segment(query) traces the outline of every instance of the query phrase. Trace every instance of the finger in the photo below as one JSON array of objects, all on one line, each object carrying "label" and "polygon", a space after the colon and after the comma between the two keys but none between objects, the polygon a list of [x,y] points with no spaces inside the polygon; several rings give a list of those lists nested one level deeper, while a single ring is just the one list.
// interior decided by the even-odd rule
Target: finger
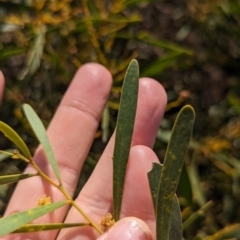
[{"label": "finger", "polygon": [[4,88],[5,82],[3,73],[0,71],[0,102],[1,102],[3,95]]},{"label": "finger", "polygon": [[[132,145],[145,145],[151,147],[153,146],[158,128],[164,112],[166,103],[166,94],[160,83],[148,78],[144,78],[140,80],[138,105],[134,130],[133,136]],[[112,160],[115,136],[113,135],[108,144],[91,177],[85,185],[76,201],[86,212],[90,216],[97,222],[100,222],[100,220],[106,213],[111,212],[112,202]],[[84,221],[74,209],[71,209],[66,219],[67,222],[74,221]],[[84,229],[73,231],[71,237],[75,235],[78,236],[85,233],[81,232],[84,231],[88,234],[96,237],[95,233],[90,233],[92,229],[89,230]],[[70,232],[65,235],[66,231],[61,231],[59,239],[68,239]],[[88,238],[93,240],[94,238]]]},{"label": "finger", "polygon": [[156,222],[155,217],[153,202],[150,190],[148,178],[148,173],[152,168],[153,162],[159,162],[158,158],[154,152],[148,147],[139,145],[132,148],[129,160],[125,182],[125,186],[124,191],[122,203],[121,213],[121,217],[134,216],[143,220],[149,227],[155,239]]},{"label": "finger", "polygon": [[118,240],[153,240],[150,229],[148,227],[142,220],[133,217],[129,217],[120,220],[111,228],[104,234],[100,236],[97,240],[113,240],[111,239]]},{"label": "finger", "polygon": [[[69,194],[73,194],[79,175],[82,166],[93,140],[99,121],[101,115],[107,100],[111,85],[111,75],[104,67],[98,64],[85,64],[76,74],[60,105],[57,110],[55,115],[48,129],[48,135],[59,166],[64,186]],[[65,199],[63,194],[40,178],[36,177],[20,182],[14,194],[7,210],[6,215],[16,211],[32,208],[36,205],[37,200],[45,195],[51,196],[53,202]],[[43,171],[54,179],[54,175],[46,159],[43,151],[40,147],[35,154],[34,159]],[[66,208],[62,208],[51,214],[43,217],[36,222],[58,222],[63,220],[67,210]],[[41,239],[53,239],[57,232],[51,231],[41,233],[38,235],[21,235],[23,239],[30,236],[41,236]],[[31,165],[27,170],[33,172]]]}]

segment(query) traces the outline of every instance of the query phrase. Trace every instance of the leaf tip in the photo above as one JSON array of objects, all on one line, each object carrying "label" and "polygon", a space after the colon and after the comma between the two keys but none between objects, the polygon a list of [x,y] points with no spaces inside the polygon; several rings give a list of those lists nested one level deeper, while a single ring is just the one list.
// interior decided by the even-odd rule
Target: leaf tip
[{"label": "leaf tip", "polygon": [[137,60],[136,59],[132,59],[129,65],[129,67],[132,66],[130,67],[134,67],[138,69],[139,69],[139,65]]},{"label": "leaf tip", "polygon": [[181,110],[182,111],[188,112],[189,115],[192,115],[193,120],[195,117],[195,111],[193,107],[190,105],[188,104],[184,106]]}]

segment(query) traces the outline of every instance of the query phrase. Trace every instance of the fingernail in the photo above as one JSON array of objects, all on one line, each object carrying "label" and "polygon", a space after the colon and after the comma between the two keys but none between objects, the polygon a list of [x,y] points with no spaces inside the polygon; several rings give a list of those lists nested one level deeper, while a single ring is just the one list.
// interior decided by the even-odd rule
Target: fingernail
[{"label": "fingernail", "polygon": [[125,218],[116,223],[114,226],[96,240],[145,240],[152,240],[151,232],[150,231],[147,225],[141,220],[136,218],[130,217],[129,218]]}]

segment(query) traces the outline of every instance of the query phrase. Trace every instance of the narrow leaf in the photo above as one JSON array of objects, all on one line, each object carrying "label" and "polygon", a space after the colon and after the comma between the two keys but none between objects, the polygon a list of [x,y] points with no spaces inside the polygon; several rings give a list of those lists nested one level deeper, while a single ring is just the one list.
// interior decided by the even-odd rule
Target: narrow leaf
[{"label": "narrow leaf", "polygon": [[27,224],[13,232],[16,233],[33,232],[42,231],[51,230],[67,228],[76,227],[85,226],[89,226],[89,223],[53,223],[49,224],[48,223],[44,224]]},{"label": "narrow leaf", "polygon": [[16,182],[17,182],[24,179],[36,176],[36,174],[32,174],[28,173],[30,174],[16,174],[10,175],[0,176],[0,185],[13,183]]},{"label": "narrow leaf", "polygon": [[[178,200],[176,195],[175,195],[172,208],[170,226],[169,239],[174,240],[178,240],[182,239],[182,221],[180,208]],[[161,174],[162,168],[162,164],[157,163],[153,163],[153,168],[148,172],[148,176],[151,193],[155,211],[155,215],[156,213],[157,198],[158,192],[158,188],[160,181]]]},{"label": "narrow leaf", "polygon": [[67,204],[67,200],[63,201],[62,201],[42,206],[38,207],[25,211],[17,213],[15,213],[9,216],[0,219],[0,237],[12,232],[16,230],[26,224],[42,216],[59,208]]},{"label": "narrow leaf", "polygon": [[13,155],[12,151],[13,153],[14,149],[5,149],[7,150],[2,151],[4,150],[0,150],[0,162],[1,162],[11,157]]},{"label": "narrow leaf", "polygon": [[228,94],[227,99],[230,104],[234,107],[239,114],[240,114],[240,98],[237,96],[233,94]]},{"label": "narrow leaf", "polygon": [[23,104],[23,110],[28,121],[29,122],[31,127],[39,141],[42,145],[50,164],[51,165],[56,176],[60,183],[61,183],[61,178],[58,166],[51,146],[49,140],[44,126],[40,119],[31,106],[27,104]]},{"label": "narrow leaf", "polygon": [[22,139],[11,127],[4,123],[0,121],[0,131],[11,141],[15,144],[24,155],[26,157],[29,159],[31,159],[31,154],[28,148]]},{"label": "narrow leaf", "polygon": [[202,189],[201,184],[200,177],[199,175],[197,163],[196,163],[194,158],[192,162],[191,160],[191,164],[189,168],[188,169],[188,173],[191,184],[193,194],[195,197],[195,202],[201,206],[201,207],[205,205],[207,203],[207,199],[206,192]]},{"label": "narrow leaf", "polygon": [[136,112],[137,105],[138,89],[139,69],[138,64],[136,60],[132,60],[127,70],[124,81],[122,91],[118,116],[116,130],[116,136],[114,149],[113,160],[113,200],[114,210],[113,214],[115,221],[119,220],[121,207],[124,184],[126,170],[130,149],[133,131]]},{"label": "narrow leaf", "polygon": [[240,239],[240,225],[239,223],[235,223],[235,224],[228,225],[223,228],[214,234],[206,237],[202,239],[204,240],[235,240]]},{"label": "narrow leaf", "polygon": [[156,213],[157,200],[158,188],[160,181],[161,174],[162,168],[162,164],[158,163],[153,163],[153,167],[152,168],[148,173],[148,177],[150,189],[153,203],[155,212]]},{"label": "narrow leaf", "polygon": [[184,106],[181,110],[176,119],[166,153],[165,157],[161,176],[158,190],[156,218],[157,218],[157,230],[156,234],[157,236],[157,240],[168,240],[169,238],[170,223],[171,217],[172,208],[175,195],[184,161],[185,157],[191,137],[195,114],[193,108],[190,106]]},{"label": "narrow leaf", "polygon": [[213,202],[211,201],[208,202],[195,212],[193,213],[191,213],[190,217],[186,219],[183,223],[183,230],[186,230],[190,228],[192,224],[198,220],[198,219],[203,217],[209,210],[209,208],[213,206]]},{"label": "narrow leaf", "polygon": [[[5,48],[1,50],[0,55],[0,61],[2,61],[8,58],[10,58],[16,55],[20,55],[22,53],[26,52],[26,49],[25,48],[21,48],[17,47],[13,48],[12,46],[7,48],[5,46]],[[15,24],[14,26],[16,26]]]},{"label": "narrow leaf", "polygon": [[178,190],[180,194],[181,197],[185,198],[185,199],[187,202],[188,206],[191,206],[193,198],[192,187],[187,170],[186,164],[184,164],[182,170],[181,176],[179,182]]},{"label": "narrow leaf", "polygon": [[37,70],[40,65],[44,47],[45,41],[46,27],[45,25],[41,25],[38,30],[38,34],[37,34],[33,44],[31,48],[29,49],[28,54],[26,60],[25,67],[20,73],[18,78],[21,80],[25,78],[27,75],[30,76],[34,74]]},{"label": "narrow leaf", "polygon": [[155,76],[161,74],[164,70],[173,66],[182,54],[183,53],[172,51],[170,52],[169,52],[163,56],[159,57],[157,60],[153,61],[142,71],[141,72],[141,76]]},{"label": "narrow leaf", "polygon": [[177,52],[184,54],[186,54],[192,56],[194,53],[192,49],[190,48],[184,47],[175,43],[161,39],[156,38],[152,35],[146,32],[140,32],[137,37],[140,40],[144,42],[148,43],[161,49],[171,50]]},{"label": "narrow leaf", "polygon": [[173,200],[173,202],[171,215],[170,222],[170,226],[169,239],[172,240],[181,240],[183,239],[182,234],[182,222],[181,211],[178,199],[176,195],[176,193]]},{"label": "narrow leaf", "polygon": [[102,135],[102,139],[103,143],[106,143],[108,139],[109,131],[109,108],[107,105],[104,110],[101,123]]},{"label": "narrow leaf", "polygon": [[[20,29],[21,29],[21,26],[16,24],[8,23],[1,23],[0,28],[0,33],[11,32],[15,32]],[[2,1],[1,4],[1,8],[3,4],[3,3]],[[1,58],[0,56],[0,60],[2,60]]]}]

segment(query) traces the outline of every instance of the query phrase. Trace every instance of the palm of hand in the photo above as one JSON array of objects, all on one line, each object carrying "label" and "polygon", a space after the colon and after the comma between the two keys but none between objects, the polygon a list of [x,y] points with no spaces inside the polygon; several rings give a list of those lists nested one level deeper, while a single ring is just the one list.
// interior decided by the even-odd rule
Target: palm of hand
[{"label": "palm of hand", "polygon": [[[111,85],[111,75],[105,68],[100,65],[91,63],[85,65],[77,72],[71,85],[62,100],[48,129],[48,135],[58,162],[64,185],[69,194],[73,195],[82,166],[90,148],[103,110],[107,100]],[[164,91],[160,84],[153,80],[148,78],[140,79],[138,106],[134,131],[125,184],[121,217],[124,218],[130,216],[142,219],[148,226],[151,230],[145,230],[154,233],[155,231],[155,218],[148,184],[147,173],[151,168],[153,162],[159,161],[151,149],[154,143],[156,134],[165,108],[166,100],[166,96]],[[112,204],[112,158],[114,143],[114,134],[113,134],[92,175],[80,193],[76,200],[77,204],[98,224],[102,217],[111,212]],[[51,196],[53,201],[59,201],[64,199],[64,196],[58,191],[40,178],[33,178],[19,183],[13,195],[5,214],[8,215],[16,211],[28,209],[34,206],[38,199],[45,195]],[[59,233],[56,231],[49,231],[37,233],[19,234],[7,235],[5,239],[57,239],[73,239],[81,237],[80,239],[95,239],[99,236],[91,227],[82,227],[64,230]],[[62,208],[51,214],[47,215],[36,221],[41,223],[54,222],[85,222],[85,220],[76,210],[72,209],[67,213],[67,208]],[[46,160],[42,148],[37,149],[34,159],[45,173],[54,178],[54,175]],[[3,76],[0,74],[0,89],[3,89]],[[33,172],[30,165],[25,172]],[[118,239],[124,239],[124,233],[122,230],[122,236]]]}]

